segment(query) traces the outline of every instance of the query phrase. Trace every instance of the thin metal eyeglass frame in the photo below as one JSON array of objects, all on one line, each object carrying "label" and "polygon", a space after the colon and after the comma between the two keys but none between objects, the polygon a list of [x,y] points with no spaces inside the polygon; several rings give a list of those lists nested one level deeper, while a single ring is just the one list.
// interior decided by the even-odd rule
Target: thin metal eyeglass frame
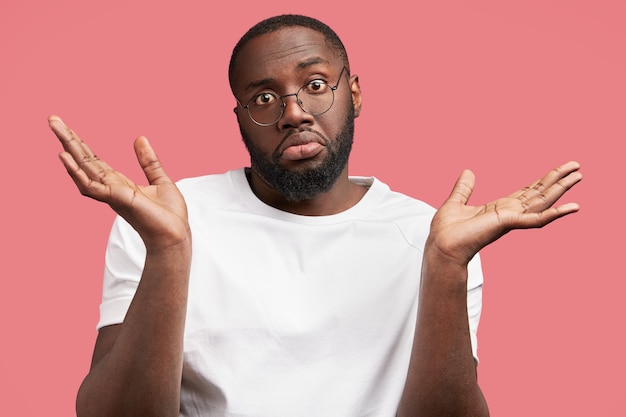
[{"label": "thin metal eyeglass frame", "polygon": [[309,83],[307,83],[300,87],[297,92],[281,96],[275,95],[281,100],[280,113],[276,120],[270,123],[261,123],[255,120],[250,113],[249,106],[257,95],[252,97],[245,106],[241,104],[241,101],[235,96],[237,102],[242,108],[246,109],[249,118],[256,124],[263,127],[271,126],[277,123],[282,118],[286,105],[284,98],[295,95],[298,106],[306,113],[316,116],[326,113],[334,106],[334,93],[338,86],[345,70],[347,74],[347,69],[344,65],[339,75],[337,83],[333,86],[329,86],[331,90],[332,98],[330,106],[322,112],[318,113],[311,113],[304,109],[298,97],[298,95],[302,89],[306,87]]}]

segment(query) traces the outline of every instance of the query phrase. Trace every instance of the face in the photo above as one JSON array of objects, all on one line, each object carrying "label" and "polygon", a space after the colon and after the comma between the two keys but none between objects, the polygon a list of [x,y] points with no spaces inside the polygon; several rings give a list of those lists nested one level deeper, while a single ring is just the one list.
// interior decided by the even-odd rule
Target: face
[{"label": "face", "polygon": [[[342,175],[347,176],[347,164],[353,139],[354,119],[359,111],[361,98],[356,77],[348,78],[347,71],[342,72],[344,63],[334,50],[327,45],[323,35],[311,29],[300,27],[291,27],[257,37],[249,42],[241,51],[237,59],[233,79],[233,90],[240,103],[237,108],[237,115],[242,137],[251,157],[252,174],[289,201],[309,200],[322,193],[329,191]],[[305,112],[298,104],[294,95],[302,86],[316,80],[321,80],[332,86],[337,86],[332,107],[325,113],[315,116]],[[269,90],[278,96],[291,95],[283,98],[285,105],[282,117],[272,126],[259,126],[250,119],[244,106],[252,97]]]}]

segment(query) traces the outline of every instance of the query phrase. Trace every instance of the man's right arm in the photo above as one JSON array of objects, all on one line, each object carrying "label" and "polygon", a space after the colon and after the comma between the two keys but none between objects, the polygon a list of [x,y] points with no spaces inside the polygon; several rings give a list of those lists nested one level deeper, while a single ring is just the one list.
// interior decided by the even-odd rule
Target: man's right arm
[{"label": "man's right arm", "polygon": [[190,245],[183,242],[179,247],[147,255],[144,272],[123,324],[104,327],[100,331],[95,346],[91,369],[80,388],[77,398],[77,416],[178,416],[182,372],[183,342],[187,296],[190,252]]},{"label": "man's right arm", "polygon": [[138,232],[146,246],[146,257],[142,276],[123,323],[101,329],[97,339],[90,371],[80,388],[77,398],[77,413],[78,417],[95,416],[178,416],[182,373],[183,343],[191,253],[191,238],[184,199],[177,188],[165,173],[146,138],[140,137],[134,142],[137,158],[149,182],[148,186],[138,186],[97,157],[89,147],[56,116],[51,116],[48,123],[65,148],[59,156],[80,192],[84,195],[108,204]]}]

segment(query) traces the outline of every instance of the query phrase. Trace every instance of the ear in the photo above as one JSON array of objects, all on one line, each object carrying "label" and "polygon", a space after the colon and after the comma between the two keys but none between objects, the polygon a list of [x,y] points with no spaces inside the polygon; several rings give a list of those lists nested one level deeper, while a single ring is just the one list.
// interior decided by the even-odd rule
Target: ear
[{"label": "ear", "polygon": [[350,86],[355,117],[358,117],[360,114],[362,103],[362,97],[361,90],[359,84],[358,75],[355,74],[350,77],[349,82]]},{"label": "ear", "polygon": [[237,102],[235,104],[235,108],[234,106],[233,111],[237,120],[237,123],[239,123],[239,106]]}]

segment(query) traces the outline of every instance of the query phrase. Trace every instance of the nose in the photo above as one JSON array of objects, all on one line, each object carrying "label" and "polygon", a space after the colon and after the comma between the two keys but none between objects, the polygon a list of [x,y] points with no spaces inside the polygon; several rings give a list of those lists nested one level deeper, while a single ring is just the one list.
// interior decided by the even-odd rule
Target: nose
[{"label": "nose", "polygon": [[[304,111],[301,106],[300,101],[296,93],[292,93],[281,97],[283,104],[283,113],[277,124],[280,130],[284,130],[298,127],[303,124],[309,124],[313,123],[314,119],[312,115]],[[293,99],[289,98],[293,95]]]}]

